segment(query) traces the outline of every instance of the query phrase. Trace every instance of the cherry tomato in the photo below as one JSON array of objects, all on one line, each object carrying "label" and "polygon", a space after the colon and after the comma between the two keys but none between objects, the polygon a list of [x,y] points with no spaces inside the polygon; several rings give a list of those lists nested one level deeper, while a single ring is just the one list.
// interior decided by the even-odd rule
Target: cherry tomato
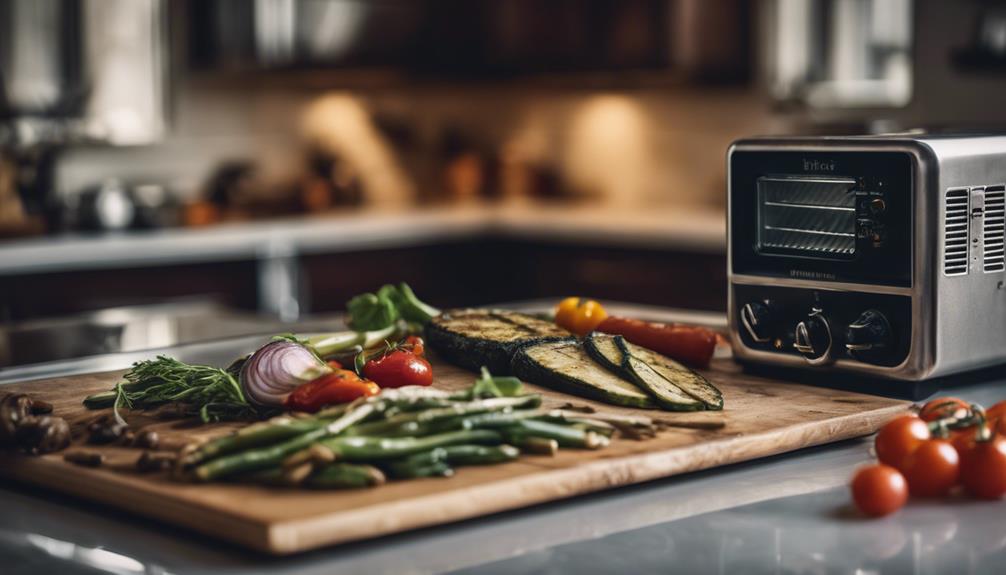
[{"label": "cherry tomato", "polygon": [[333,359],[334,360],[329,360],[325,363],[334,370],[340,369],[343,369],[343,365],[338,361]]},{"label": "cherry tomato", "polygon": [[953,418],[962,419],[968,416],[970,412],[970,404],[958,398],[952,397],[942,397],[931,400],[926,403],[918,414],[921,419],[927,422],[935,421],[940,419]]},{"label": "cherry tomato", "polygon": [[607,313],[601,304],[594,300],[575,297],[569,297],[562,300],[555,309],[555,324],[579,336],[585,336],[599,326],[607,317]]},{"label": "cherry tomato", "polygon": [[902,415],[887,423],[880,431],[875,441],[875,447],[878,459],[883,463],[902,470],[905,458],[931,436],[927,423],[915,415]]},{"label": "cherry tomato", "polygon": [[872,464],[859,469],[854,476],[851,485],[853,500],[859,510],[866,515],[876,517],[887,515],[901,508],[908,499],[908,485],[903,475],[896,469],[890,466],[882,464]]},{"label": "cherry tomato", "polygon": [[373,382],[361,379],[356,373],[350,370],[338,369],[333,372],[322,376],[310,382],[298,387],[286,398],[285,405],[292,410],[310,412],[315,412],[325,405],[350,402],[361,397],[367,397],[375,395],[380,392],[380,388]]},{"label": "cherry tomato", "polygon": [[1006,432],[1006,425],[1003,424],[1006,423],[1006,400],[997,403],[987,409],[985,413],[987,422],[992,430],[998,429],[1002,433]]},{"label": "cherry tomato", "polygon": [[950,441],[942,439],[931,439],[922,443],[904,460],[903,473],[908,483],[910,493],[914,496],[929,497],[941,497],[947,495],[954,486],[958,483],[960,475],[960,459],[957,451]]},{"label": "cherry tomato", "polygon": [[976,439],[977,428],[970,428],[968,429],[960,430],[956,431],[951,434],[951,443],[962,459],[964,454],[971,449]]},{"label": "cherry tomato", "polygon": [[977,497],[988,499],[1000,499],[1006,492],[1006,438],[997,434],[987,441],[971,441],[961,458],[961,481],[968,492]]},{"label": "cherry tomato", "polygon": [[415,355],[421,357],[425,357],[425,344],[423,339],[418,336],[408,336],[404,342],[404,348],[411,352]]},{"label": "cherry tomato", "polygon": [[375,382],[383,388],[394,388],[413,385],[428,386],[432,384],[432,367],[427,360],[403,349],[396,349],[384,355],[366,362],[362,370],[365,377]]}]

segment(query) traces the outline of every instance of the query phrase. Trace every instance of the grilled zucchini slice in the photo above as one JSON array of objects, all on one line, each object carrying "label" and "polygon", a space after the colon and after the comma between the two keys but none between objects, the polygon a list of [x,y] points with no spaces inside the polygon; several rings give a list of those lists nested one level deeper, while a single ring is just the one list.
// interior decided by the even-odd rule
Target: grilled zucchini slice
[{"label": "grilled zucchini slice", "polygon": [[427,344],[446,359],[458,365],[475,371],[486,365],[494,374],[504,375],[510,372],[511,360],[520,347],[535,343],[560,340],[572,337],[570,333],[550,322],[533,316],[505,310],[481,309],[460,309],[447,311],[432,320],[425,328]]},{"label": "grilled zucchini slice", "polygon": [[[619,336],[616,342],[627,356],[648,366],[649,370],[657,374],[676,388],[702,403],[706,409],[715,410],[723,410],[723,400],[721,392],[702,375],[675,361],[663,355],[648,349],[628,342]],[[656,394],[655,389],[645,386]]]},{"label": "grilled zucchini slice", "polygon": [[656,404],[648,393],[593,360],[587,353],[583,345],[574,339],[532,344],[519,348],[513,359],[512,372],[520,378],[532,383],[612,404],[640,408],[655,408]]},{"label": "grilled zucchini slice", "polygon": [[622,349],[617,343],[616,338],[620,340],[621,336],[605,335],[593,332],[583,340],[585,350],[590,357],[611,371],[630,381],[634,381],[634,377],[630,370],[625,366],[625,354]]}]

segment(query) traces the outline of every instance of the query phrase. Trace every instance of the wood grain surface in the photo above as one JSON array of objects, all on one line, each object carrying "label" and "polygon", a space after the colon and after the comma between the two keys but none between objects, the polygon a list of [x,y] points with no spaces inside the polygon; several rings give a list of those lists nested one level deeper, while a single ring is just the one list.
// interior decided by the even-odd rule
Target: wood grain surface
[{"label": "wood grain surface", "polygon": [[[36,457],[0,454],[0,475],[113,506],[273,554],[286,554],[490,514],[522,507],[869,434],[910,406],[909,402],[771,380],[742,373],[730,360],[718,359],[706,374],[723,392],[726,408],[721,412],[673,413],[617,408],[530,386],[544,395],[546,408],[572,402],[621,413],[641,413],[671,421],[724,423],[723,428],[711,430],[673,428],[645,441],[615,439],[609,447],[598,451],[564,450],[554,457],[528,456],[504,465],[460,468],[454,477],[392,482],[373,489],[341,491],[315,491],[226,484],[186,484],[171,479],[165,474],[138,474],[133,467],[140,450],[120,447],[85,448],[105,452],[108,461],[101,468],[84,468],[64,462],[62,453]],[[108,411],[85,411],[80,402],[87,394],[111,388],[120,372],[85,375],[3,386],[2,391],[25,392],[54,404],[56,414],[66,418],[80,435],[89,420]],[[157,429],[165,446],[180,445],[197,437],[221,435],[234,427],[232,423],[202,426],[159,420],[150,414],[134,413],[128,418],[132,427]],[[436,386],[450,390],[470,386],[475,375],[433,359]]]}]

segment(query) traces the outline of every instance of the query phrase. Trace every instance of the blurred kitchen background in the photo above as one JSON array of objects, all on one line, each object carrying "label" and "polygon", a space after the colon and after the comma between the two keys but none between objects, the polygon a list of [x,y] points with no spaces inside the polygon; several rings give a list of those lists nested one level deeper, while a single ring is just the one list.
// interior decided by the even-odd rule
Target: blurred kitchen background
[{"label": "blurred kitchen background", "polygon": [[670,307],[712,310],[725,309],[725,151],[732,139],[753,134],[873,133],[922,128],[1002,129],[1006,120],[1006,2],[986,0],[233,0],[0,0],[0,366],[273,330],[340,311],[348,297],[390,281],[408,281],[421,297],[440,307],[579,295]]}]

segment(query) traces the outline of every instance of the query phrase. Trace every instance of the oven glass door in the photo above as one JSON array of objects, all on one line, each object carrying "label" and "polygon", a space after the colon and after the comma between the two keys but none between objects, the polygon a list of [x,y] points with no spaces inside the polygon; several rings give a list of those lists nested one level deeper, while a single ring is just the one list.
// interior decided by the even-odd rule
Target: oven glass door
[{"label": "oven glass door", "polygon": [[846,152],[736,151],[731,157],[731,240],[733,273],[789,277],[814,280],[906,286],[911,286],[913,157],[903,152]]}]

